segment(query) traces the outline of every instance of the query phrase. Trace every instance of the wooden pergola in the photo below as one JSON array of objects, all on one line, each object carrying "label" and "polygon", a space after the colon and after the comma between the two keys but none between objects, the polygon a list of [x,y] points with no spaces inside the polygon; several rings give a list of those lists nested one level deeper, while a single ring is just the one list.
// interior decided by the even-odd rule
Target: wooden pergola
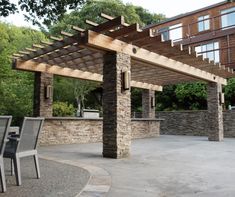
[{"label": "wooden pergola", "polygon": [[[48,42],[42,41],[40,45],[35,45],[31,48],[26,48],[25,51],[19,51],[19,53],[14,55],[14,61],[13,66],[15,69],[31,71],[58,75],[95,81],[103,82],[103,78],[108,77],[107,71],[104,72],[105,63],[107,66],[107,54],[124,54],[130,57],[131,86],[154,91],[162,91],[163,85],[175,84],[185,82],[204,81],[210,83],[225,85],[227,84],[226,78],[234,77],[233,69],[221,65],[197,55],[193,50],[180,46],[176,46],[170,41],[163,42],[160,34],[154,36],[151,29],[140,29],[138,24],[126,24],[123,16],[114,18],[105,14],[101,14],[102,18],[106,19],[106,22],[99,24],[86,20],[86,23],[90,25],[90,29],[86,30],[73,26],[74,34],[65,32],[61,32],[63,38],[51,37],[52,42]],[[116,82],[119,80],[115,78]],[[112,80],[108,82],[112,83]]]}]

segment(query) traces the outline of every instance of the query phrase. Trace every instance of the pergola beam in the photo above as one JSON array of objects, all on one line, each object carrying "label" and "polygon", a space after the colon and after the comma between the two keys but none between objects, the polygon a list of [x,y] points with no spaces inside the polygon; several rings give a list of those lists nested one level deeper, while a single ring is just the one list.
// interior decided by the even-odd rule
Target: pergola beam
[{"label": "pergola beam", "polygon": [[[13,64],[13,68],[21,70],[25,70],[35,72],[41,72],[58,75],[75,78],[100,82],[104,81],[103,80],[103,75],[95,73],[84,71],[79,70],[77,69],[73,69],[66,67],[62,67],[55,65],[50,65],[43,63],[39,63],[31,60],[25,61],[15,60]],[[135,81],[131,81],[131,86],[134,87],[144,89],[149,89],[157,91],[162,91],[163,87],[158,85]]]},{"label": "pergola beam", "polygon": [[104,50],[111,51],[113,51],[125,53],[131,56],[132,58],[149,63],[156,66],[160,67],[179,73],[206,81],[215,82],[225,85],[227,84],[227,80],[223,78],[202,70],[186,64],[180,62],[163,56],[145,49],[136,46],[110,37],[90,30],[87,30],[85,36],[86,34],[86,40],[84,44],[86,44],[92,47],[96,48],[100,48]]}]

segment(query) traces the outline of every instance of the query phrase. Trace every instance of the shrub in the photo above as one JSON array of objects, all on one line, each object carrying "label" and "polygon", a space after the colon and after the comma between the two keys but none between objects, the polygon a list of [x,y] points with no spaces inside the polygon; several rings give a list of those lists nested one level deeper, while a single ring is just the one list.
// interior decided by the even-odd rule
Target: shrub
[{"label": "shrub", "polygon": [[61,117],[68,116],[74,116],[75,114],[75,109],[72,104],[68,104],[67,102],[54,102],[53,105],[53,116]]}]

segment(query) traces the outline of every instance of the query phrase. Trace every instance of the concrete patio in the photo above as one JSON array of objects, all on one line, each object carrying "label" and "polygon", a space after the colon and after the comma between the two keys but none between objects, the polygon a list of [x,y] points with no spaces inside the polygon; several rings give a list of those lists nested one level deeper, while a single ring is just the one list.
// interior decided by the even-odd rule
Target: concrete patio
[{"label": "concrete patio", "polygon": [[[54,158],[54,160],[68,161],[89,166],[96,166],[104,169],[110,174],[112,183],[107,196],[114,197],[124,196],[133,197],[157,197],[182,197],[197,196],[231,197],[235,196],[234,178],[235,176],[235,159],[234,155],[235,151],[235,139],[226,139],[222,142],[208,142],[207,137],[169,136],[165,135],[158,138],[153,138],[137,140],[132,141],[131,154],[131,158],[117,160],[104,158],[102,156],[102,143],[88,144],[61,145],[44,147],[40,147],[40,153],[43,157]],[[101,196],[98,191],[97,195],[93,194],[93,196]]]},{"label": "concrete patio", "polygon": [[87,171],[83,169],[76,166],[69,165],[43,159],[40,159],[41,178],[36,180],[36,174],[34,166],[33,158],[31,157],[21,159],[22,181],[22,186],[16,186],[15,176],[11,176],[10,169],[10,159],[4,159],[6,176],[7,191],[4,193],[0,193],[0,197],[53,197],[73,197],[79,194],[89,179],[90,175]]}]

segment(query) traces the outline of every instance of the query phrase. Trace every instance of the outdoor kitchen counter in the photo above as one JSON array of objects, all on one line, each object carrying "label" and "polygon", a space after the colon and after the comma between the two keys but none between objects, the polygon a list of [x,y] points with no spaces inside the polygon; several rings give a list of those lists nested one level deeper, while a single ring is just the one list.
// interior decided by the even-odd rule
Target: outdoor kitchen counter
[{"label": "outdoor kitchen counter", "polygon": [[[90,118],[74,117],[46,117],[45,120],[86,120],[93,121],[91,120],[96,121],[101,121],[103,120],[102,116],[101,118]],[[132,118],[131,121],[162,121],[165,119],[159,118]]]},{"label": "outdoor kitchen counter", "polygon": [[[62,144],[85,143],[91,143],[102,142],[103,128],[103,118],[92,118],[70,117],[46,117],[44,123],[43,130],[40,136],[40,144],[43,145]],[[156,137],[160,135],[160,124],[163,119],[155,118],[157,119],[149,118],[133,118],[131,121],[131,137],[134,139],[143,138]]]}]

